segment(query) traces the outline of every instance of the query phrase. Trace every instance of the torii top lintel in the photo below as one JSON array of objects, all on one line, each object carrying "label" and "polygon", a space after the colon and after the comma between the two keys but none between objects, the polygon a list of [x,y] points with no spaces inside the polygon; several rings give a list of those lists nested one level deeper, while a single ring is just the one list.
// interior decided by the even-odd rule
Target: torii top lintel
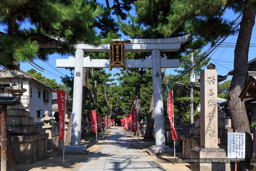
[{"label": "torii top lintel", "polygon": [[[189,38],[189,35],[185,35],[185,36],[170,38],[147,39],[131,39],[127,40],[131,43],[128,44],[125,44],[125,51],[142,52],[150,52],[154,49],[158,49],[162,52],[169,52],[178,51],[180,48],[181,44],[183,44],[187,42]],[[87,44],[78,44],[74,47],[76,47],[76,49],[82,49],[86,52],[109,52],[110,50],[110,45],[108,44],[102,44],[98,46],[95,46]],[[113,39],[113,41],[123,41],[120,39]]]},{"label": "torii top lintel", "polygon": [[[189,35],[184,36],[172,38],[149,39],[131,39],[129,44],[125,44],[125,51],[150,52],[153,50],[159,50],[160,52],[164,52],[179,51],[180,45],[188,41]],[[83,57],[82,62],[82,66],[88,68],[110,68],[110,59],[90,59],[90,57]],[[148,58],[144,59],[125,59],[125,68],[152,68],[153,66],[152,58]],[[94,46],[86,44],[77,44],[76,47],[78,51],[95,52],[110,52],[110,44],[102,44],[98,46]],[[56,66],[59,68],[75,68],[75,58],[69,56],[69,59],[56,59]],[[160,59],[160,66],[163,68],[175,68],[179,67],[179,59],[168,59],[165,57]],[[117,41],[116,39],[112,41]]]}]

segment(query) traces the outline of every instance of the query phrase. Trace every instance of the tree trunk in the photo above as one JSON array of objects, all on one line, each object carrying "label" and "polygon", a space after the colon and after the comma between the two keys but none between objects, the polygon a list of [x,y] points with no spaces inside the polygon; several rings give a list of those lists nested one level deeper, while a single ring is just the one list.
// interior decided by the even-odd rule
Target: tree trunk
[{"label": "tree trunk", "polygon": [[[110,105],[108,100],[107,95],[105,81],[104,79],[104,83],[103,87],[105,100],[109,109],[110,113],[108,117],[109,118],[111,118],[112,114],[112,109]],[[108,120],[106,121],[107,127],[108,129]]]},{"label": "tree trunk", "polygon": [[85,138],[86,136],[87,131],[88,133],[87,127],[86,116],[88,116],[84,113],[85,109],[85,106],[89,90],[89,77],[88,72],[86,68],[83,68],[83,73],[84,77],[83,82],[83,92],[82,107],[82,129],[81,138]]},{"label": "tree trunk", "polygon": [[137,111],[137,127],[136,136],[142,136],[142,133],[141,132],[139,120],[140,120],[140,115],[139,110],[141,106],[141,98],[139,97],[140,98],[136,98],[135,103],[135,108]]},{"label": "tree trunk", "polygon": [[93,105],[94,107],[92,108],[96,109],[97,107],[97,80],[95,80],[94,75],[94,70],[92,67],[91,72],[92,79],[93,85],[92,95],[93,99]]},{"label": "tree trunk", "polygon": [[[137,110],[137,130],[135,134],[137,136],[141,136],[142,134],[141,132],[139,120],[140,120],[140,115],[139,110],[141,106],[141,98],[140,94],[141,84],[141,80],[137,82],[136,86],[135,95],[136,93],[136,98],[133,103],[134,108]],[[143,74],[143,70],[142,68],[139,72],[140,76],[140,80]]]},{"label": "tree trunk", "polygon": [[240,25],[240,29],[237,41],[235,50],[234,65],[234,73],[231,84],[229,92],[229,100],[228,104],[233,126],[234,129],[239,132],[246,132],[248,136],[248,140],[246,142],[246,158],[251,157],[252,147],[252,143],[250,133],[249,123],[244,102],[239,97],[240,94],[244,87],[247,80],[248,62],[248,53],[251,36],[252,31],[255,21],[255,9],[250,2],[252,1],[246,1],[245,7],[243,11],[243,15],[242,20]]},{"label": "tree trunk", "polygon": [[152,95],[150,106],[148,117],[147,123],[146,130],[144,138],[144,140],[153,139],[154,139],[153,135],[154,125],[154,99]]},{"label": "tree trunk", "polygon": [[[148,117],[147,123],[145,137],[144,135],[144,140],[150,139],[154,139],[153,133],[154,129],[154,105],[153,94],[152,96],[150,106]],[[165,68],[161,68],[161,72],[162,80],[163,80],[166,68],[165,70]]]}]

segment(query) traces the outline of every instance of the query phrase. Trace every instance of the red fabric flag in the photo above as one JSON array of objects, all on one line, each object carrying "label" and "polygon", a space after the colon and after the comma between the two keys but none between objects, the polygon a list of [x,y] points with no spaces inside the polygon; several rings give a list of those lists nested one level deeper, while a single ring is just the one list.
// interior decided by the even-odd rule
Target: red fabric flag
[{"label": "red fabric flag", "polygon": [[178,137],[175,130],[173,122],[173,92],[169,90],[168,93],[168,105],[167,103],[168,110],[167,108],[169,120],[171,125],[172,139],[173,140],[177,140],[178,138]]},{"label": "red fabric flag", "polygon": [[128,129],[131,129],[132,127],[132,113],[128,113],[128,117],[127,115],[128,121]]},{"label": "red fabric flag", "polygon": [[57,90],[57,99],[58,103],[59,119],[59,141],[64,141],[64,128],[65,120],[64,122],[65,118],[65,91],[61,90]]},{"label": "red fabric flag", "polygon": [[104,124],[104,128],[107,128],[107,116],[105,116]]},{"label": "red fabric flag", "polygon": [[102,129],[102,125],[101,116],[100,114],[97,114],[97,125],[98,129],[102,130],[100,129]]},{"label": "red fabric flag", "polygon": [[124,119],[124,128],[127,129],[128,129],[128,120],[126,116]]},{"label": "red fabric flag", "polygon": [[132,109],[132,131],[137,131],[137,110],[136,109]]},{"label": "red fabric flag", "polygon": [[96,133],[97,132],[96,121],[96,112],[97,111],[93,110],[91,111],[90,112],[91,126],[91,133]]}]

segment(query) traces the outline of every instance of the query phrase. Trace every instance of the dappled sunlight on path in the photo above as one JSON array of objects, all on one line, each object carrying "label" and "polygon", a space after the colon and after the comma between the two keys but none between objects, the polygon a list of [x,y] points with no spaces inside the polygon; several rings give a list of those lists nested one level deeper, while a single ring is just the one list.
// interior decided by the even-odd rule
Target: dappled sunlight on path
[{"label": "dappled sunlight on path", "polygon": [[157,163],[151,160],[149,156],[145,153],[141,153],[131,147],[131,144],[128,138],[124,134],[121,128],[113,129],[111,133],[108,137],[102,144],[98,152],[94,153],[89,153],[87,162],[80,163],[75,169],[75,171],[91,170],[98,171],[112,170],[113,171],[123,171],[128,170],[133,171],[137,170],[150,171],[162,171],[166,170]]}]

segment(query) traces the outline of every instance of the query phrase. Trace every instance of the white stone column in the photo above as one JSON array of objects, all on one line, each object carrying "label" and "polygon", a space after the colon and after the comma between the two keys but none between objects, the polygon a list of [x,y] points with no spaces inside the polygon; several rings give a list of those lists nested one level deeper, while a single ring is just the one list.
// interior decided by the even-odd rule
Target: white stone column
[{"label": "white stone column", "polygon": [[154,104],[154,108],[155,120],[154,118],[155,126],[155,145],[158,146],[165,146],[165,138],[164,119],[164,110],[163,103],[162,86],[161,69],[161,65],[160,50],[156,49],[154,49],[151,54],[152,58],[152,70],[153,88]]},{"label": "white stone column", "polygon": [[80,145],[81,135],[81,129],[82,109],[82,91],[83,71],[83,61],[84,53],[82,49],[77,49],[75,55],[75,67],[74,78],[73,95],[72,114],[73,115],[72,120],[72,128],[71,145],[76,146]]}]

